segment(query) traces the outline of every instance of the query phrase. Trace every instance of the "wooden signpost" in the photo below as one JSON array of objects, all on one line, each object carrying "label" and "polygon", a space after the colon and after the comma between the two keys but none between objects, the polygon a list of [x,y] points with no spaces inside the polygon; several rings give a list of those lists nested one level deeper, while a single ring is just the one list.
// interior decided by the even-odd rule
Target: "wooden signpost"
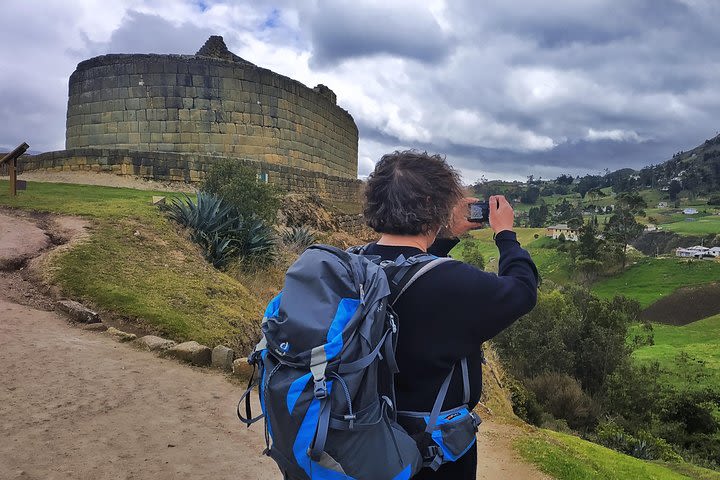
[{"label": "wooden signpost", "polygon": [[4,156],[0,161],[0,166],[4,164],[8,165],[10,180],[10,196],[17,196],[17,190],[20,189],[24,190],[26,186],[25,182],[17,180],[17,163],[18,159],[30,146],[24,142],[11,152]]}]

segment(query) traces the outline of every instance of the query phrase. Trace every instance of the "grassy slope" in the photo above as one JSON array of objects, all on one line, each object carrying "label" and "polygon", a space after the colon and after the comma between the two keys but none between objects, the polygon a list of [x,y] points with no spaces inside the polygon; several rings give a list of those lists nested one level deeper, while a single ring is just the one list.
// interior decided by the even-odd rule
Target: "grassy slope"
[{"label": "grassy slope", "polygon": [[[720,323],[720,315],[716,315],[684,326],[661,325],[653,324],[655,345],[638,348],[633,354],[638,361],[658,361],[663,369],[667,371],[666,380],[675,386],[687,386],[691,382],[696,388],[717,387],[720,383]],[[682,352],[687,353],[691,358],[689,366],[678,364],[677,357]],[[696,372],[704,373],[699,379],[694,376]]]},{"label": "grassy slope", "polygon": [[[553,248],[545,248],[545,238],[546,228],[517,228],[516,231],[518,239],[521,245],[528,250],[535,261],[541,275],[544,279],[548,279],[558,283],[565,283],[568,279],[567,265],[568,261],[567,256]],[[486,271],[497,271],[498,250],[492,238],[494,234],[490,228],[474,231],[470,234],[477,241],[478,247],[486,260]],[[462,259],[461,253],[463,244],[469,240],[463,240],[451,253],[454,258]],[[536,234],[539,238],[535,239]]]},{"label": "grassy slope", "polygon": [[648,306],[663,296],[668,294],[680,287],[707,283],[720,278],[720,263],[713,261],[689,261],[673,258],[660,259],[650,258],[643,258],[621,275],[601,280],[591,287],[594,294],[604,298],[611,298],[617,294],[623,294],[640,302],[643,308]]},{"label": "grassy slope", "polygon": [[720,473],[686,464],[667,464],[643,461],[614,451],[570,435],[549,431],[542,431],[541,433],[519,439],[516,445],[522,456],[538,466],[541,470],[559,480],[625,480],[629,479],[666,480],[687,479],[720,480]]},{"label": "grassy slope", "polygon": [[102,311],[111,311],[130,319],[136,319],[177,340],[192,339],[211,345],[223,342],[239,348],[248,348],[255,339],[261,306],[244,286],[229,276],[215,270],[204,261],[196,247],[149,202],[153,192],[121,188],[29,182],[27,190],[15,198],[9,198],[6,181],[0,181],[0,204],[30,210],[79,215],[89,218],[93,226],[89,240],[56,259],[53,266],[52,280],[61,286],[65,294],[89,303]]}]

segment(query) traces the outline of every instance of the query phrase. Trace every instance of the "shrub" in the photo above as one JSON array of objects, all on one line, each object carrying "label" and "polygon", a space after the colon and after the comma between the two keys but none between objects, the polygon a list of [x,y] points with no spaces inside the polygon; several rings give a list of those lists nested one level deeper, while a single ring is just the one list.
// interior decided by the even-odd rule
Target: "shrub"
[{"label": "shrub", "polygon": [[513,411],[517,416],[529,423],[538,426],[543,424],[545,413],[538,402],[534,393],[529,390],[520,382],[511,378],[507,380],[506,385],[510,392]]},{"label": "shrub", "polygon": [[676,392],[665,399],[662,406],[661,418],[666,421],[671,422],[678,422],[683,428],[687,434],[705,434],[709,435],[717,433],[720,429],[720,424],[713,414],[714,409],[716,405],[720,404],[720,394],[710,391],[694,391],[692,392]]},{"label": "shrub", "polygon": [[555,418],[565,420],[570,427],[576,429],[587,429],[592,427],[596,424],[599,413],[599,408],[592,398],[583,391],[579,382],[568,375],[560,373],[544,373],[526,382],[528,389],[534,393],[539,403],[544,410],[552,414]]},{"label": "shrub", "polygon": [[227,159],[222,159],[213,164],[201,186],[200,190],[220,197],[240,215],[245,218],[255,215],[267,222],[271,223],[275,220],[280,203],[278,189],[272,185],[258,181],[258,170],[244,164],[237,160]]},{"label": "shrub", "polygon": [[474,266],[482,270],[485,268],[485,262],[484,257],[480,251],[475,241],[471,241],[464,244],[462,251],[462,255],[464,262]]},{"label": "shrub", "polygon": [[599,443],[607,447],[640,459],[651,460],[660,460],[674,462],[682,461],[682,457],[678,453],[674,451],[671,445],[663,439],[655,436],[646,431],[641,431],[634,436],[625,431],[622,427],[613,420],[609,420],[600,424],[597,429],[594,438]]},{"label": "shrub", "polygon": [[637,364],[631,361],[625,361],[608,378],[606,385],[606,404],[610,411],[622,418],[624,427],[634,431],[640,430],[644,425],[650,425],[657,410],[658,402],[664,397],[663,384],[660,380],[661,371],[658,362],[647,364]]},{"label": "shrub", "polygon": [[314,231],[307,226],[301,226],[299,227],[292,227],[284,231],[282,235],[282,239],[285,246],[297,253],[301,253],[308,247],[316,242],[316,236]]}]

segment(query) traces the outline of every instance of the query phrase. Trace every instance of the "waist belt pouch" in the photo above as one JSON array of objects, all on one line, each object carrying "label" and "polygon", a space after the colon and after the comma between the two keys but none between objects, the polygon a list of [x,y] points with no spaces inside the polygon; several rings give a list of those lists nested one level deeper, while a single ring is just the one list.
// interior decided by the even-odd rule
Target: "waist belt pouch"
[{"label": "waist belt pouch", "polygon": [[[477,414],[470,412],[466,405],[446,411],[440,412],[436,424],[430,434],[433,441],[442,451],[442,463],[455,461],[466,453],[476,441],[476,433],[481,420]],[[398,420],[415,438],[425,430],[430,419],[430,412],[398,412]]]}]

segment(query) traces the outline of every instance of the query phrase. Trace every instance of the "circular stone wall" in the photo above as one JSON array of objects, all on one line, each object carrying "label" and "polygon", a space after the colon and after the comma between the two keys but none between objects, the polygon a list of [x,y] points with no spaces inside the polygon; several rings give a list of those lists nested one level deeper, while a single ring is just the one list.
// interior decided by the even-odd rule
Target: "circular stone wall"
[{"label": "circular stone wall", "polygon": [[70,78],[67,120],[66,148],[106,148],[198,154],[214,154],[273,163],[353,179],[357,176],[358,130],[350,114],[335,104],[335,94],[322,84],[312,89],[296,81],[259,67],[227,52],[231,59],[201,55],[196,55],[106,55],[81,62]]}]

